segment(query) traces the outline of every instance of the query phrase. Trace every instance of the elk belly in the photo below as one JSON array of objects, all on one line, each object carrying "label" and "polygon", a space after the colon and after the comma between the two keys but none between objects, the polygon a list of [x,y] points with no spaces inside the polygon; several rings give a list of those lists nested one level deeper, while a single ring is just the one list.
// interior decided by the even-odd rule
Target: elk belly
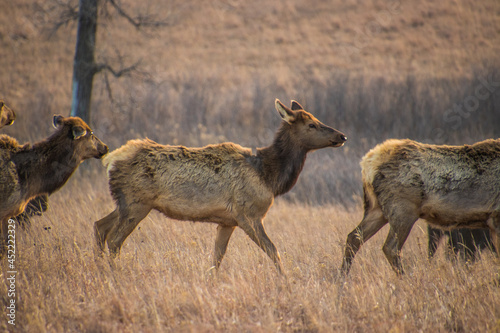
[{"label": "elk belly", "polygon": [[446,228],[457,227],[484,227],[486,226],[485,222],[491,213],[488,208],[476,202],[462,202],[465,200],[447,200],[448,198],[433,198],[428,200],[422,205],[420,218],[424,219],[433,225]]}]

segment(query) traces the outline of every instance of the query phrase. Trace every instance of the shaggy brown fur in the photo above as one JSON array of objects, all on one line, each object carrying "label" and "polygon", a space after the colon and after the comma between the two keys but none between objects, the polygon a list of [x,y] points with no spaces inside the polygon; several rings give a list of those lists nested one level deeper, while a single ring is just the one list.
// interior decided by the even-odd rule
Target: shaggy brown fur
[{"label": "shaggy brown fur", "polygon": [[390,229],[383,250],[388,260],[396,272],[403,273],[400,258],[400,252],[416,220],[421,217],[434,227],[451,229],[456,228],[489,228],[495,234],[500,234],[500,140],[488,140],[471,145],[457,146],[441,146],[424,144],[409,140],[389,140],[377,146],[365,155],[361,162],[364,193],[364,220],[348,235],[342,269],[344,275],[348,274],[354,257],[363,242],[370,238],[388,222]]},{"label": "shaggy brown fur", "polygon": [[93,133],[89,126],[79,118],[55,116],[53,121],[58,130],[47,139],[32,145],[26,144],[22,146],[14,139],[5,135],[0,136],[0,221],[2,225],[2,236],[0,240],[0,255],[5,251],[7,243],[7,230],[9,218],[16,216],[22,213],[30,199],[43,194],[50,194],[62,187],[83,160],[91,158],[100,158],[107,153],[108,149]]},{"label": "shaggy brown fur", "polygon": [[13,110],[12,110],[8,107],[5,104],[3,100],[0,100],[0,128],[11,125],[13,124],[16,118],[16,115]]},{"label": "shaggy brown fur", "polygon": [[291,110],[276,99],[276,107],[283,120],[272,145],[266,148],[257,149],[257,154],[253,155],[251,150],[232,143],[225,143],[198,148],[160,145],[150,140],[133,140],[108,155],[103,161],[108,170],[110,190],[117,205],[116,209],[107,216],[95,223],[95,236],[99,249],[103,252],[106,240],[112,257],[118,255],[123,242],[139,223],[153,208],[174,219],[191,221],[212,222],[218,224],[213,267],[218,268],[226,250],[229,239],[237,226],[243,229],[247,234],[274,262],[279,272],[283,272],[280,257],[274,245],[267,235],[262,222],[275,197],[288,191],[293,187],[305,162],[307,152],[326,147],[341,147],[347,139],[343,134],[323,124],[293,100]]}]

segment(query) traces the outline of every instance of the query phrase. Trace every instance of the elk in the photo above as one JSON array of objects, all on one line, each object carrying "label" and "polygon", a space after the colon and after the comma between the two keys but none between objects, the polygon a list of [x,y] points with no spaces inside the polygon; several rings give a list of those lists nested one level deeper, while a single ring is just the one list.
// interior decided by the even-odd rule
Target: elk
[{"label": "elk", "polygon": [[496,249],[498,250],[498,236],[500,232],[500,140],[487,140],[470,145],[454,146],[425,144],[409,140],[398,140],[392,139],[378,145],[366,154],[361,162],[364,197],[364,216],[361,222],[347,237],[341,272],[344,277],[348,275],[353,259],[361,245],[388,223],[390,227],[383,249],[385,256],[396,273],[403,274],[400,252],[416,220],[421,218],[434,227],[445,229],[468,228],[489,228],[492,232]]},{"label": "elk", "polygon": [[13,124],[16,118],[16,116],[15,112],[8,107],[7,106],[2,99],[1,101],[0,99],[0,128],[11,125]]},{"label": "elk", "polygon": [[100,158],[108,152],[108,147],[94,135],[89,126],[81,118],[73,117],[54,116],[53,125],[58,129],[50,137],[32,145],[26,144],[21,146],[15,139],[6,135],[0,135],[0,217],[2,236],[0,240],[0,256],[6,251],[8,237],[8,220],[22,213],[30,200],[38,196],[53,193],[63,186],[82,161],[91,158]]},{"label": "elk", "polygon": [[445,231],[445,230],[434,228],[428,225],[428,256],[431,260],[438,248],[438,246],[440,241],[443,237],[448,236],[446,244],[448,252],[460,257],[463,261],[474,261],[478,252],[484,249],[488,249],[495,251],[492,241],[490,230],[485,228],[473,229],[468,229],[464,228]]},{"label": "elk", "polygon": [[[31,200],[26,207],[25,211],[15,218],[23,227],[28,226],[30,217],[36,215],[40,215],[47,209],[48,205],[48,196],[44,195],[44,196],[37,197]],[[0,100],[0,129],[5,126],[9,126],[13,124],[16,118],[15,112],[7,106],[3,100]]]},{"label": "elk", "polygon": [[277,99],[274,106],[283,120],[272,144],[265,148],[258,148],[253,155],[252,150],[233,143],[224,143],[197,148],[188,148],[181,146],[160,145],[148,139],[130,141],[104,158],[103,163],[107,168],[110,191],[116,204],[115,210],[94,224],[94,231],[99,253],[103,252],[106,241],[112,258],[119,255],[122,244],[139,223],[153,208],[171,219],[189,221],[218,223],[212,269],[218,269],[225,253],[230,238],[235,228],[240,227],[273,261],[279,273],[284,274],[279,253],[264,229],[263,220],[276,197],[289,191],[295,184],[304,164],[308,152],[327,147],[341,147],[347,139],[344,134],[322,123],[294,100],[289,109]]},{"label": "elk", "polygon": [[[27,205],[25,211],[15,218],[23,227],[28,226],[30,217],[37,215],[41,215],[47,209],[48,205],[48,195],[42,195],[31,200]],[[16,118],[15,112],[7,106],[3,100],[0,100],[0,128],[5,126],[9,126],[13,124]]]}]

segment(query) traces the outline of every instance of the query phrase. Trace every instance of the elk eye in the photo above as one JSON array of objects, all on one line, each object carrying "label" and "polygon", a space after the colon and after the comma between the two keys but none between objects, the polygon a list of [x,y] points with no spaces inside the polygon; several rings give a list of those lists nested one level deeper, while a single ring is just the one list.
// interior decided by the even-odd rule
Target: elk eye
[{"label": "elk eye", "polygon": [[310,125],[309,123],[309,128],[316,129],[316,125],[311,123]]}]

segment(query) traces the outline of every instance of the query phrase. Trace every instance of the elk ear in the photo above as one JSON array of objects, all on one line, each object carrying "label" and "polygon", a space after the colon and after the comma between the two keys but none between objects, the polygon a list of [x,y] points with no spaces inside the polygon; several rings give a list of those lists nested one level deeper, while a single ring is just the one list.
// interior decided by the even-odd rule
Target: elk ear
[{"label": "elk ear", "polygon": [[2,100],[0,100],[0,110],[3,109],[4,103],[4,101]]},{"label": "elk ear", "polygon": [[61,124],[62,125],[64,117],[60,115],[54,115],[53,120],[53,124],[54,128],[58,128]]},{"label": "elk ear", "polygon": [[82,127],[77,125],[72,127],[73,138],[76,140],[86,135],[86,130]]},{"label": "elk ear", "polygon": [[293,100],[291,102],[291,110],[295,110],[293,111],[300,110],[304,110],[304,109],[297,101]]},{"label": "elk ear", "polygon": [[279,101],[279,99],[276,99],[275,104],[276,109],[279,113],[283,120],[290,124],[294,122],[296,117],[294,112],[290,109],[288,108]]}]

